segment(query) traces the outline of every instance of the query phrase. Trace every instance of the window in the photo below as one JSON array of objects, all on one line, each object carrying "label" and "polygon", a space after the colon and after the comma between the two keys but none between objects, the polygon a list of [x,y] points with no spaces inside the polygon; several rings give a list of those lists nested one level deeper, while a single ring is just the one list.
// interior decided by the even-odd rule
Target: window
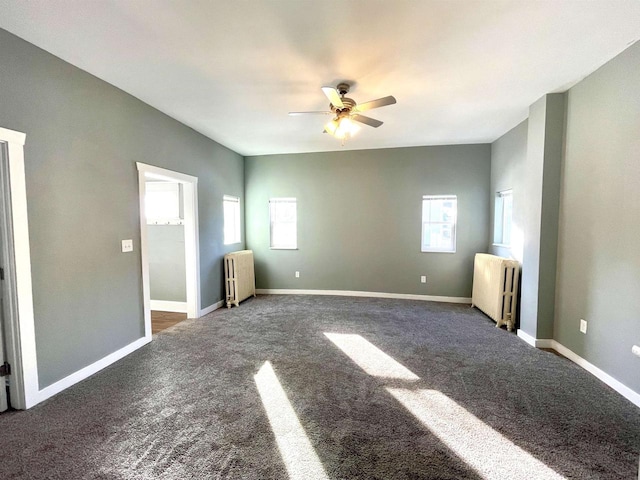
[{"label": "window", "polygon": [[224,195],[223,198],[224,222],[224,244],[227,245],[241,242],[241,229],[240,224],[241,220],[240,215],[240,199],[234,196]]},{"label": "window", "polygon": [[272,249],[297,249],[297,219],[296,198],[274,198],[270,200],[270,245]]},{"label": "window", "polygon": [[180,186],[178,183],[162,182],[146,182],[145,187],[145,211],[147,223],[148,224],[178,225],[183,223],[181,212],[181,203]]},{"label": "window", "polygon": [[512,207],[513,203],[512,190],[507,190],[496,193],[495,206],[494,229],[494,244],[507,246],[511,246],[512,213]]},{"label": "window", "polygon": [[451,195],[442,195],[438,196],[424,195],[422,205],[422,233],[421,252],[447,252],[454,253],[456,250],[456,229],[457,207],[457,196]]}]

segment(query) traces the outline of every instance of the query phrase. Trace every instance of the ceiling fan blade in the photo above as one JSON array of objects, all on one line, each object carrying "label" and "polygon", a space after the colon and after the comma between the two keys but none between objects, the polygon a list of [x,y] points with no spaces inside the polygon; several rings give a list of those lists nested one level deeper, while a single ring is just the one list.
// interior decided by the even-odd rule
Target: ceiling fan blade
[{"label": "ceiling fan blade", "polygon": [[370,109],[377,108],[389,105],[396,104],[396,99],[392,96],[385,97],[363,103],[356,106],[356,111],[365,111]]},{"label": "ceiling fan blade", "polygon": [[334,87],[322,87],[322,90],[329,100],[332,105],[339,108],[343,108],[344,106],[339,93]]},{"label": "ceiling fan blade", "polygon": [[382,125],[384,123],[383,122],[366,116],[360,115],[354,115],[350,117],[356,121],[370,126],[376,128]]},{"label": "ceiling fan blade", "polygon": [[326,111],[306,111],[304,112],[290,112],[287,114],[291,116],[308,115],[329,115],[333,113],[334,112]]}]

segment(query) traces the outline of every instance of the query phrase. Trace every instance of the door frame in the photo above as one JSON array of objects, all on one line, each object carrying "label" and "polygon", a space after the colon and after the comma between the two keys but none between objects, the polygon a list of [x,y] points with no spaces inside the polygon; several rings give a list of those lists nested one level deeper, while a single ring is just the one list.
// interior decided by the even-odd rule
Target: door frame
[{"label": "door frame", "polygon": [[185,257],[187,305],[187,318],[198,318],[200,314],[200,281],[199,242],[197,177],[142,163],[137,161],[139,188],[141,242],[141,252],[145,338],[152,339],[150,299],[150,289],[147,228],[145,205],[146,183],[147,179],[158,179],[178,183],[183,186],[182,193],[184,204]]},{"label": "door frame", "polygon": [[7,304],[5,322],[5,344],[7,348],[6,355],[11,367],[9,386],[11,406],[18,409],[25,409],[38,403],[39,386],[37,365],[35,333],[27,204],[24,158],[24,149],[26,134],[0,127],[0,140],[5,154],[0,155],[0,178],[2,182],[2,192],[0,200],[3,204],[0,233],[3,237],[2,257],[5,270],[5,288]]}]

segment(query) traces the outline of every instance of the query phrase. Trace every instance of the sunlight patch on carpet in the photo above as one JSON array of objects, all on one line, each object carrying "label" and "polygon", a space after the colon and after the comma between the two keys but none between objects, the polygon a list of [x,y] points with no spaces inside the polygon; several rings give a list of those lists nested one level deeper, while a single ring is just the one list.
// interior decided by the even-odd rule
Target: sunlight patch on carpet
[{"label": "sunlight patch on carpet", "polygon": [[387,387],[386,390],[458,456],[479,474],[484,480],[564,480],[565,478],[554,471],[486,424],[441,392],[433,390],[413,390]]},{"label": "sunlight patch on carpet", "polygon": [[265,409],[281,455],[287,470],[290,480],[307,480],[311,479],[324,480],[329,480],[321,462],[303,428],[295,412],[270,363],[267,360],[254,377],[255,382]]},{"label": "sunlight patch on carpet", "polygon": [[324,334],[355,363],[368,374],[376,377],[418,381],[419,377],[381,350],[361,336],[356,334],[347,334],[329,333],[325,332]]}]

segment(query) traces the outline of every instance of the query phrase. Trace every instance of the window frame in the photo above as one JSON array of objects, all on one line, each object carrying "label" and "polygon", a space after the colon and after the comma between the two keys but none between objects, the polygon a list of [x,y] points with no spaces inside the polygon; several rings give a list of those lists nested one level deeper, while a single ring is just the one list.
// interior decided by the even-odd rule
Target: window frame
[{"label": "window frame", "polygon": [[[242,239],[241,222],[240,197],[225,194],[223,197],[223,241],[224,245],[231,245],[241,243]],[[233,220],[233,234],[232,238],[227,238],[227,224],[228,220]],[[233,207],[233,219],[228,219],[227,214],[227,204],[231,204]]]},{"label": "window frame", "polygon": [[[449,195],[422,195],[421,238],[421,252],[426,253],[456,253],[457,249],[457,225],[458,213],[457,215],[458,200],[457,195],[447,194]],[[430,202],[434,200],[454,200],[454,212],[453,219],[449,221],[425,221],[425,208],[426,202]],[[452,248],[432,247],[425,246],[425,226],[430,226],[433,225],[451,225]]]},{"label": "window frame", "polygon": [[[270,249],[275,250],[298,250],[297,233],[297,221],[298,217],[297,212],[297,197],[274,197],[269,199],[269,232],[270,236],[269,240]],[[292,242],[285,244],[274,244],[274,225],[279,224],[285,223],[294,225],[294,231],[295,235]],[[276,215],[277,204],[292,203],[294,206],[294,211],[295,213],[293,222],[277,222],[274,218]]]},{"label": "window frame", "polygon": [[[495,246],[510,248],[512,244],[513,207],[513,189],[510,188],[496,192],[494,207],[494,219],[493,244]],[[508,210],[505,207],[505,199],[509,199],[510,208],[509,213],[511,214],[508,223],[506,220],[506,214]],[[507,242],[505,240],[505,225],[509,225]]]}]

